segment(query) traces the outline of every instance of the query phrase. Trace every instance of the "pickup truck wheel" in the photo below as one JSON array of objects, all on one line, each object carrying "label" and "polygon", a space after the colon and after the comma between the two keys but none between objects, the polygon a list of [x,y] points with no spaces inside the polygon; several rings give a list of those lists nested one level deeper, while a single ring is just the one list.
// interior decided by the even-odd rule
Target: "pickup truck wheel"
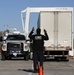
[{"label": "pickup truck wheel", "polygon": [[27,52],[24,57],[24,58],[27,62],[29,59],[29,52]]},{"label": "pickup truck wheel", "polygon": [[29,59],[29,55],[26,55],[25,58],[26,61],[30,60]]},{"label": "pickup truck wheel", "polygon": [[9,55],[8,59],[11,60],[12,59]]},{"label": "pickup truck wheel", "polygon": [[1,60],[5,60],[5,54],[0,55],[2,56]]},{"label": "pickup truck wheel", "polygon": [[33,59],[33,53],[31,51],[30,55],[30,59]]},{"label": "pickup truck wheel", "polygon": [[24,58],[27,62],[29,59],[29,55],[25,55]]}]

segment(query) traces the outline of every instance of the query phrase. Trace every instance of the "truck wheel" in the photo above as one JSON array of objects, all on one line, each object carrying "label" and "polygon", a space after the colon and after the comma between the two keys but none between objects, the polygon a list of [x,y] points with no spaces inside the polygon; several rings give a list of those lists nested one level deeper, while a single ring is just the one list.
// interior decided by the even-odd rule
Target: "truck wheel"
[{"label": "truck wheel", "polygon": [[12,59],[9,55],[8,59],[11,60]]},{"label": "truck wheel", "polygon": [[5,59],[8,60],[8,58],[9,57],[5,56]]},{"label": "truck wheel", "polygon": [[29,59],[29,55],[26,55],[25,58],[26,61],[30,60]]},{"label": "truck wheel", "polygon": [[68,62],[70,60],[67,58],[65,58],[64,61]]},{"label": "truck wheel", "polygon": [[69,61],[69,58],[66,57],[62,57],[63,62],[64,61],[68,61],[67,62]]},{"label": "truck wheel", "polygon": [[2,56],[1,60],[5,60],[5,54],[2,54]]},{"label": "truck wheel", "polygon": [[33,53],[31,51],[30,56],[31,61],[33,58]]},{"label": "truck wheel", "polygon": [[69,59],[64,60],[67,62],[69,62]]},{"label": "truck wheel", "polygon": [[29,56],[27,55],[25,55],[24,58],[24,60],[28,61],[29,60]]},{"label": "truck wheel", "polygon": [[25,56],[24,57],[24,58],[27,62],[29,59],[29,52],[26,52]]}]

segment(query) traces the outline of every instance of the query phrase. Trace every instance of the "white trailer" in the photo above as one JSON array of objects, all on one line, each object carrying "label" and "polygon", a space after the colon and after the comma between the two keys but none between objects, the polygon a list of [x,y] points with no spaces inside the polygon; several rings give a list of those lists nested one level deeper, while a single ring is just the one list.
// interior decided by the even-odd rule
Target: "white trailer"
[{"label": "white trailer", "polygon": [[57,10],[43,11],[40,12],[39,19],[38,27],[40,27],[42,31],[42,35],[43,33],[43,29],[46,29],[49,37],[49,40],[47,41],[45,41],[45,50],[44,54],[46,58],[56,58],[60,60],[65,59],[69,60],[69,51],[71,50],[72,52],[73,48],[73,44],[72,29],[72,25],[73,21],[72,23],[73,19],[72,20],[73,13],[72,15],[73,9],[71,9],[65,8],[64,10],[64,7],[62,11],[61,9]]},{"label": "white trailer", "polygon": [[[40,13],[39,17],[38,22],[39,25],[38,25],[43,31],[44,27],[47,31],[49,36],[49,41],[45,42],[45,51],[49,51],[45,53],[47,55],[45,56],[51,57],[49,56],[53,57],[57,56],[61,57],[65,55],[67,58],[67,60],[69,55],[73,56],[74,55],[73,52],[73,39],[72,35],[73,37],[72,31],[73,33],[73,8],[71,7],[44,7],[40,8],[42,7],[36,8],[38,7],[34,8],[36,7],[32,8],[28,7],[28,8],[22,11],[21,12],[21,17],[22,21],[23,29],[28,39],[29,29],[30,13],[37,12],[35,13]],[[24,23],[23,14],[26,13],[26,16],[25,21]],[[49,53],[52,52],[51,54]],[[56,53],[58,54],[55,54]]]}]

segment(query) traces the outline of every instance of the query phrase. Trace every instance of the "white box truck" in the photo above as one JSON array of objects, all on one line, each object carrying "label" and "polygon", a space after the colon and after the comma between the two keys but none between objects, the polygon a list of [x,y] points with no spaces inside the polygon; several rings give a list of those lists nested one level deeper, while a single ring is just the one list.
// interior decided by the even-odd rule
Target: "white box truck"
[{"label": "white box truck", "polygon": [[42,31],[41,33],[43,34],[43,32],[44,34],[43,29],[46,29],[49,37],[49,40],[47,41],[45,41],[45,47],[44,54],[45,58],[54,58],[60,60],[69,60],[69,51],[72,50],[73,44],[72,30],[72,26],[73,22],[72,23],[73,19],[72,20],[73,12],[72,14],[73,10],[74,9],[62,8],[56,8],[56,10],[51,9],[50,11],[41,11],[39,15],[38,23],[38,27],[40,27]]},{"label": "white box truck", "polygon": [[[25,29],[25,32],[27,35],[28,38],[29,30],[30,14],[33,13],[39,13],[38,23],[38,27],[40,27],[42,31],[41,33],[43,34],[43,29],[46,29],[49,37],[49,40],[47,41],[45,41],[45,49],[44,54],[45,58],[55,58],[61,60],[69,60],[69,55],[73,56],[74,55],[73,52],[73,32],[72,34],[73,28],[73,8],[71,7],[32,7],[34,8],[30,7],[25,8],[27,9],[21,11],[21,15],[22,23],[24,29],[23,30]],[[25,20],[25,21],[24,23],[23,16],[24,18],[24,13],[26,13]]]}]

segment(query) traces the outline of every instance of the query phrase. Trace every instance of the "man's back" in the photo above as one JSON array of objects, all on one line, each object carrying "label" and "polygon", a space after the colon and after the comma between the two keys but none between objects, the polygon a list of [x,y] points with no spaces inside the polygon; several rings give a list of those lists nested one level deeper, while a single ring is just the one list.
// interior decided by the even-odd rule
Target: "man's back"
[{"label": "man's back", "polygon": [[37,50],[43,49],[44,45],[44,38],[43,40],[44,36],[40,34],[41,35],[36,34],[34,35],[33,36],[33,48],[39,49]]},{"label": "man's back", "polygon": [[41,35],[40,32],[40,30],[37,30],[37,34],[33,35],[32,36],[33,32],[32,30],[29,35],[30,39],[34,40],[33,41],[33,49],[34,49],[37,50],[35,49],[39,50],[43,50],[44,46],[44,40],[48,40],[49,39],[47,34],[45,30],[45,35]]}]

